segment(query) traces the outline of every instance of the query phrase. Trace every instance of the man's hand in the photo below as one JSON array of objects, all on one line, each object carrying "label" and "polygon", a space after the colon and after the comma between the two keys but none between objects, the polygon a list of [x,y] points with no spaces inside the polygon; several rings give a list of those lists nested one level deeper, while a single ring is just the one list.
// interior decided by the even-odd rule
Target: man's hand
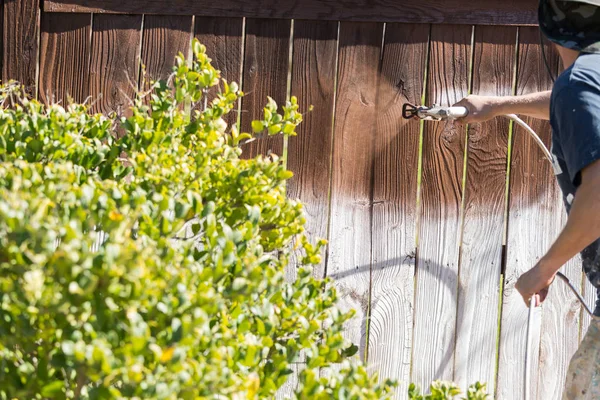
[{"label": "man's hand", "polygon": [[535,297],[535,306],[537,307],[541,305],[546,298],[548,293],[549,287],[552,283],[555,277],[556,273],[554,268],[549,268],[541,261],[529,271],[520,276],[515,286],[515,287],[521,295],[528,308],[529,306],[531,297]]},{"label": "man's hand", "polygon": [[469,123],[473,123],[484,122],[496,117],[501,114],[500,110],[501,100],[499,97],[487,96],[469,95],[454,105],[455,106],[461,106],[467,108],[468,112],[467,116],[459,120],[460,122]]}]

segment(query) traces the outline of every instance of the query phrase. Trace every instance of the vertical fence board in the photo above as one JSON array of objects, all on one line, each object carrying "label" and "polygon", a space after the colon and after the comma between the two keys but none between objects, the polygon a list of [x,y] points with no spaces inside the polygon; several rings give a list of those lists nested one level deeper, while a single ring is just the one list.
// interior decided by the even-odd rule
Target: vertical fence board
[{"label": "vertical fence board", "polygon": [[93,99],[93,111],[106,114],[114,111],[119,115],[127,115],[130,101],[134,97],[138,82],[140,49],[142,16],[116,15],[103,15],[95,14],[93,21],[92,44],[92,52],[90,66],[90,94]]},{"label": "vertical fence board", "polygon": [[[241,85],[242,55],[243,23],[243,18],[224,18],[202,17],[196,16],[195,21],[195,36],[202,44],[206,46],[207,55],[212,59],[212,65],[217,69],[221,71],[221,76],[229,82],[236,82]],[[230,126],[237,123],[238,119],[238,109],[225,116],[225,120]],[[208,96],[214,95],[214,92]]]},{"label": "vertical fence board", "polygon": [[[245,96],[242,100],[241,130],[245,132],[252,132],[251,125],[252,120],[262,119],[264,106],[267,101],[267,96],[271,97],[280,105],[285,104],[287,93],[287,82],[289,62],[290,28],[291,20],[246,19],[246,33],[244,69],[243,76],[243,89]],[[283,138],[280,134],[273,137],[264,136],[243,146],[244,157],[253,157],[259,154],[265,155],[272,153],[282,156],[283,152]]]},{"label": "vertical fence board", "polygon": [[[413,358],[413,381],[427,388],[434,379],[453,379],[453,371],[457,302],[458,268],[464,146],[465,130],[443,123],[433,122],[425,124],[423,148],[422,196],[418,251]],[[432,26],[430,56],[427,89],[427,104],[451,105],[468,94],[471,51],[472,26]]]},{"label": "vertical fence board", "polygon": [[172,74],[175,62],[175,58],[180,52],[187,57],[190,46],[191,33],[192,27],[192,16],[153,16],[147,15],[144,20],[144,28],[141,55],[141,60],[145,68],[145,89],[149,88],[150,82],[166,79]]},{"label": "vertical fence board", "polygon": [[[516,127],[514,132],[509,193],[510,199],[508,221],[507,256],[502,316],[497,394],[498,399],[512,400],[523,397],[525,348],[528,310],[514,286],[519,276],[534,266],[547,249],[556,235],[556,221],[562,211],[558,206],[553,188],[555,184],[552,168],[534,142],[522,128]],[[552,83],[549,78],[544,65],[539,44],[539,34],[537,28],[521,28],[519,36],[519,52],[517,82],[517,94],[522,94],[550,89]],[[535,366],[538,360],[541,319],[540,310],[537,309],[533,330],[533,351],[531,365]],[[525,122],[530,125],[549,146],[550,140],[549,123],[526,117]],[[537,398],[537,388],[538,368],[532,367],[531,372],[531,399]],[[557,55],[549,45],[546,50],[550,65],[557,65]]]},{"label": "vertical fence board", "polygon": [[36,94],[37,79],[38,49],[40,14],[40,7],[39,0],[6,0],[4,4],[3,45],[3,66],[2,81],[16,80],[23,85],[31,96]]},{"label": "vertical fence board", "polygon": [[39,97],[41,101],[47,104],[55,102],[65,102],[69,97],[78,102],[84,102],[88,94],[88,89],[90,49],[91,14],[69,14],[47,13],[42,15],[42,24],[40,58],[39,87]]},{"label": "vertical fence board", "polygon": [[[329,190],[331,173],[330,167],[333,133],[333,114],[335,90],[334,86],[336,73],[338,23],[329,21],[296,21],[294,27],[294,36],[291,93],[298,97],[300,109],[304,114],[304,120],[298,129],[298,136],[289,139],[287,166],[295,175],[287,184],[288,197],[299,199],[303,202],[307,234],[312,241],[326,237],[329,218]],[[316,277],[324,277],[324,261],[314,271]],[[311,105],[315,107],[312,113],[308,111]],[[295,264],[290,266],[295,270]]]},{"label": "vertical fence board", "polygon": [[341,23],[337,97],[335,115],[331,220],[329,256],[326,274],[334,279],[340,298],[339,307],[343,310],[356,309],[356,314],[347,326],[346,337],[360,347],[361,355],[365,354],[367,321],[369,302],[371,247],[371,185],[373,162],[373,137],[376,120],[376,96],[383,29],[383,24],[371,23]]},{"label": "vertical fence board", "polygon": [[405,102],[419,104],[422,96],[429,37],[429,25],[387,24],[377,105],[377,129],[375,151],[372,232],[373,243],[371,312],[369,322],[369,362],[382,378],[390,378],[400,381],[396,398],[405,398],[410,378],[410,367],[413,323],[414,275],[416,244],[415,238],[416,228],[417,169],[419,154],[420,122],[413,120],[403,120],[402,107]]},{"label": "vertical fence board", "polygon": [[[471,126],[468,133],[467,167],[464,206],[464,217],[459,276],[459,297],[455,365],[455,380],[463,388],[477,381],[487,382],[491,391],[495,380],[496,348],[498,328],[498,307],[500,291],[504,229],[507,160],[509,127],[509,119],[497,118],[491,121]],[[473,70],[473,93],[481,95],[511,95],[512,91],[516,52],[517,28],[478,26],[475,31]]]},{"label": "vertical fence board", "polygon": [[[538,400],[561,400],[569,362],[579,345],[580,313],[580,304],[567,285],[558,279],[553,285],[543,306],[539,357],[538,394]],[[553,187],[548,187],[549,194],[554,196],[555,218],[547,223],[549,232],[555,233],[550,238],[555,238],[566,222],[566,215],[558,186],[552,181]],[[581,258],[576,257],[561,269],[562,271],[580,291],[581,285]]]}]

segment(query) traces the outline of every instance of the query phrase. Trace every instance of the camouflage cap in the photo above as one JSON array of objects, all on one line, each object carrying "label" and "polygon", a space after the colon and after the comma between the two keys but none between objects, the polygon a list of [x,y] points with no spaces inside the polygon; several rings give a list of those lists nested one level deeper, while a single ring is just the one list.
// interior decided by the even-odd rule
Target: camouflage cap
[{"label": "camouflage cap", "polygon": [[543,33],[552,41],[561,46],[587,53],[600,53],[600,0],[540,0],[539,11],[539,17],[540,27]]}]

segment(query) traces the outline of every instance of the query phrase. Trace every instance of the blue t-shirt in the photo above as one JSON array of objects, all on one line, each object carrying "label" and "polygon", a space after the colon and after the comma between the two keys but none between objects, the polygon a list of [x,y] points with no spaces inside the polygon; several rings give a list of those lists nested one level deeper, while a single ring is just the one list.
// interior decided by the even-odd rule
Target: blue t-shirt
[{"label": "blue t-shirt", "polygon": [[[569,212],[578,187],[581,183],[581,172],[584,168],[600,158],[600,54],[581,54],[574,64],[560,75],[555,84],[552,92],[550,110],[551,117],[550,122],[553,130],[552,145],[552,151],[554,158],[554,168],[557,179],[563,193],[565,205]],[[590,282],[600,291],[600,239],[582,251],[582,258],[583,268]],[[600,316],[600,301],[598,299],[595,314]]]}]

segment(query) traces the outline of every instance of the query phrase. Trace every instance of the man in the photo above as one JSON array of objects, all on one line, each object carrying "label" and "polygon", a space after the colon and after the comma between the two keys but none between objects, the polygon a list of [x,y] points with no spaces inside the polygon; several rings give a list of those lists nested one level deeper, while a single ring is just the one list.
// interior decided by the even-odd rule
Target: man
[{"label": "man", "polygon": [[[564,196],[565,205],[569,214],[568,222],[552,246],[534,267],[519,278],[515,286],[527,305],[533,296],[537,307],[543,302],[558,270],[577,253],[581,252],[584,271],[593,285],[600,290],[600,12],[600,0],[540,0],[539,17],[541,31],[556,45],[566,70],[560,75],[551,91],[511,97],[468,96],[456,105],[468,108],[470,114],[463,121],[470,123],[481,122],[502,114],[523,114],[550,121],[553,130],[552,149],[556,176]],[[598,317],[592,323],[581,345],[570,364],[563,399],[600,398],[600,317],[600,300],[597,300],[594,314]]]}]

